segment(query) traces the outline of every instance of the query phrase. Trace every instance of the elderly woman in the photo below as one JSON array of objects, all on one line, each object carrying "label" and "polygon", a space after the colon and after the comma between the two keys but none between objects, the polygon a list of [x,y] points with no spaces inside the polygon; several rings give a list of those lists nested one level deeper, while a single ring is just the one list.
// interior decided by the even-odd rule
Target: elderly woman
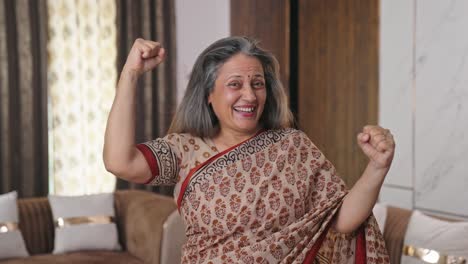
[{"label": "elderly woman", "polygon": [[357,137],[357,142],[369,159],[368,165],[359,181],[348,191],[332,165],[302,131],[291,128],[292,118],[282,86],[278,78],[277,60],[269,53],[258,47],[254,41],[243,37],[228,37],[215,42],[202,52],[195,63],[185,95],[179,107],[167,136],[137,145],[134,141],[135,91],[138,78],[164,61],[165,51],[159,43],[141,39],[135,41],[120,77],[117,92],[108,121],[105,139],[104,160],[107,170],[119,177],[133,182],[157,185],[175,185],[174,197],[187,227],[186,232],[188,239],[183,248],[182,263],[388,263],[389,261],[381,234],[371,213],[381,186],[393,159],[394,141],[390,131],[377,126],[366,126]]}]

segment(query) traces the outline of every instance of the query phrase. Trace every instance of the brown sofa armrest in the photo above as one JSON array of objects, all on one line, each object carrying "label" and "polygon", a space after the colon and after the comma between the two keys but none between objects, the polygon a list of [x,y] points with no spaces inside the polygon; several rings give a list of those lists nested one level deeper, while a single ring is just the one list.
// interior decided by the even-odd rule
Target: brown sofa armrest
[{"label": "brown sofa armrest", "polygon": [[146,263],[159,264],[160,262],[161,241],[163,232],[163,225],[167,218],[176,208],[176,204],[172,198],[145,191],[127,190],[129,191],[116,191],[115,196],[117,223],[119,229],[120,241],[123,247],[131,254],[141,259]]},{"label": "brown sofa armrest", "polygon": [[383,233],[390,259],[390,263],[395,264],[400,264],[406,231],[412,212],[412,211],[406,209],[389,206],[387,208],[387,217],[385,222],[384,235]]}]

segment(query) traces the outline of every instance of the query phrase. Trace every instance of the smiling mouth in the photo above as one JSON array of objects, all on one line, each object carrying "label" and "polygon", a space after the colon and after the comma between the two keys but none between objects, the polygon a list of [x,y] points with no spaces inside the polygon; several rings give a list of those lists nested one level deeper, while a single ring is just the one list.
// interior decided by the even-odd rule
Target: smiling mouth
[{"label": "smiling mouth", "polygon": [[245,113],[253,113],[255,111],[256,107],[235,107],[233,108],[236,112]]}]

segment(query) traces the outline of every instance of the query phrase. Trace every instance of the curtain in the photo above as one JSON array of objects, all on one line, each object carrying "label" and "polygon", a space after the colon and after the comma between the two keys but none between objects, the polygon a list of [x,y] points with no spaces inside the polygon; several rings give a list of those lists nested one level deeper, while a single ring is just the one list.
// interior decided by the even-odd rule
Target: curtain
[{"label": "curtain", "polygon": [[47,1],[48,13],[48,53],[49,127],[50,193],[61,195],[79,195],[106,192],[112,192],[115,188],[116,178],[105,170],[102,158],[102,153],[106,121],[110,110],[115,92],[117,74],[115,66],[117,57],[116,40],[116,5],[115,0],[86,1],[82,0],[54,0]]},{"label": "curtain", "polygon": [[48,151],[47,128],[47,69],[46,64],[47,18],[46,1],[10,0],[0,0],[0,194],[16,189],[20,197],[44,196],[48,194]]},{"label": "curtain", "polygon": [[[138,83],[138,88],[136,116],[136,142],[142,142],[160,137],[166,134],[175,111],[176,101],[176,70],[175,65],[176,59],[175,46],[175,22],[174,1],[154,0],[117,0],[117,22],[118,72],[120,72],[126,60],[129,51],[135,39],[140,38],[149,39],[160,42],[165,47],[167,54],[166,61],[158,66],[156,70],[145,74]],[[172,195],[173,187],[155,187],[143,186],[118,180],[117,185],[117,189],[145,189],[167,195]]]}]

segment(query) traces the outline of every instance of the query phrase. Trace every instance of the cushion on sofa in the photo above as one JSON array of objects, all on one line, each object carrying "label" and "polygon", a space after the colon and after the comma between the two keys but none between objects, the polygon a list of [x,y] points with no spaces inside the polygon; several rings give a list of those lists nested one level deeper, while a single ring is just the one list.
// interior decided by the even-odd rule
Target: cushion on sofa
[{"label": "cushion on sofa", "polygon": [[[449,256],[462,257],[466,260],[468,260],[468,222],[451,222],[442,220],[426,215],[416,209],[410,218],[405,237],[405,245],[424,249],[435,250],[424,255],[427,260],[438,260],[437,253]],[[420,260],[420,259],[413,257],[403,255],[400,263],[409,264],[425,263]]]},{"label": "cushion on sofa", "polygon": [[384,233],[386,217],[387,217],[387,206],[381,203],[376,203],[374,207],[373,208],[373,213],[375,217],[382,234]]},{"label": "cushion on sofa", "polygon": [[23,237],[21,231],[19,227],[19,221],[17,203],[17,193],[15,191],[1,195],[0,196],[0,259],[19,257],[26,257],[29,255],[26,249]]},{"label": "cushion on sofa", "polygon": [[54,222],[56,226],[55,233],[54,254],[85,250],[120,250],[121,248],[118,239],[118,233],[116,223],[115,225],[114,197],[112,193],[100,194],[80,196],[63,196],[49,195],[49,201],[51,206]]},{"label": "cushion on sofa", "polygon": [[30,255],[50,253],[53,249],[54,237],[54,229],[51,210],[49,202],[46,197],[39,197],[37,198],[28,198],[18,199],[18,205],[20,225],[21,231],[28,251]]},{"label": "cushion on sofa", "polygon": [[184,221],[176,209],[166,220],[163,226],[162,242],[161,255],[161,263],[172,263],[176,260],[180,260],[182,255],[182,248],[187,239],[185,232],[186,228]]}]

